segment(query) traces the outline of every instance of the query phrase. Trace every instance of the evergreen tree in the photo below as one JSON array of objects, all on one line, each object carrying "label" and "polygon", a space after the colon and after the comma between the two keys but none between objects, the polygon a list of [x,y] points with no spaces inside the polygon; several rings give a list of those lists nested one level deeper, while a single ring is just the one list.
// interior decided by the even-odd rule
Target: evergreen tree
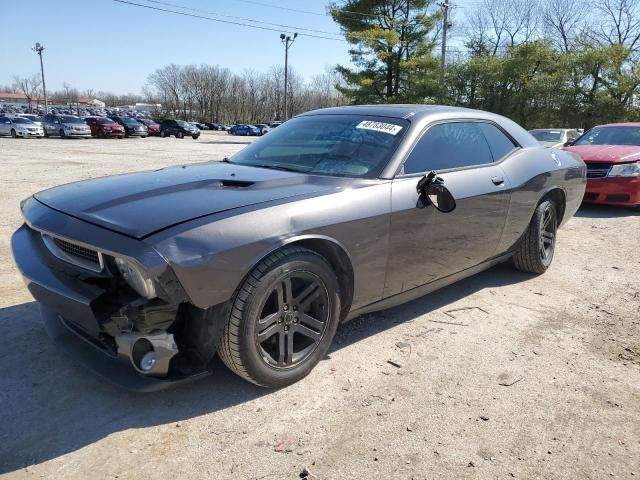
[{"label": "evergreen tree", "polygon": [[337,88],[355,103],[421,103],[433,98],[438,94],[438,63],[432,54],[434,44],[432,31],[439,14],[430,14],[431,1],[427,0],[344,0],[330,5],[329,10],[333,18],[340,26],[348,42],[353,45],[349,52],[356,69],[338,65],[337,69],[347,84]]}]

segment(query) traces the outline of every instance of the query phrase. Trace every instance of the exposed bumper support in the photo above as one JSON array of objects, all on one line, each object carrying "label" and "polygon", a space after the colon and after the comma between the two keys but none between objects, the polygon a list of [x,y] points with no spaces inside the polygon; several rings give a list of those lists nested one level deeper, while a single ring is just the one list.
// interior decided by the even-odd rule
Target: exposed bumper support
[{"label": "exposed bumper support", "polygon": [[131,367],[131,362],[125,357],[111,357],[81,337],[64,324],[61,319],[53,310],[41,305],[41,312],[46,330],[56,346],[79,361],[85,367],[95,374],[116,385],[128,390],[140,392],[153,392],[175,386],[208,376],[211,372],[205,371],[186,377],[176,379],[166,378],[159,378],[141,375]]}]

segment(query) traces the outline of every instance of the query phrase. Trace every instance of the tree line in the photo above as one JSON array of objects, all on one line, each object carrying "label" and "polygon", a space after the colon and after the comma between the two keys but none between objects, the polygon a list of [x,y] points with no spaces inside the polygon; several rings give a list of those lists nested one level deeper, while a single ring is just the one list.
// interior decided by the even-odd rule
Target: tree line
[{"label": "tree line", "polygon": [[453,0],[449,28],[450,39],[459,46],[447,49],[444,83],[439,83],[441,58],[437,53],[442,34],[443,10],[440,2],[425,0],[345,0],[331,3],[329,11],[353,47],[350,51],[354,67],[338,67],[346,82],[337,88],[353,103],[442,103],[491,111],[508,116],[526,127],[589,127],[595,124],[640,119],[640,3],[636,0],[480,0],[457,9]]}]

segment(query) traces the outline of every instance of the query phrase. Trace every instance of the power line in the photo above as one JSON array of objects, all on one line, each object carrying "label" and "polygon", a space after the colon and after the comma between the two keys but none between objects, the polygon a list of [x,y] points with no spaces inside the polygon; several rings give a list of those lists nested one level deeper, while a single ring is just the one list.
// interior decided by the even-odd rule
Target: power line
[{"label": "power line", "polygon": [[[327,13],[316,12],[307,10],[298,9],[265,3],[253,0],[238,0],[247,3],[266,7],[278,9],[300,13],[309,14],[319,16],[331,16]],[[361,12],[352,11],[346,10],[341,10],[341,13],[371,17],[378,17],[378,14],[372,14]]]},{"label": "power line", "polygon": [[[114,2],[148,9],[168,13],[205,20],[222,23],[246,27],[268,31],[271,31],[280,33],[282,29],[278,29],[228,20],[219,19],[192,13],[181,12],[164,8],[156,7],[125,0],[113,0]],[[347,41],[340,38],[335,38],[318,35],[307,33],[300,33],[300,36],[328,40],[343,42]]]},{"label": "power line", "polygon": [[222,14],[220,13],[196,9],[176,4],[157,0],[143,0],[146,2],[166,6],[178,8],[184,10],[211,15],[256,23],[260,24],[280,27],[290,29],[297,31],[305,31],[324,34],[340,36],[343,34],[339,33],[320,30],[312,29],[288,25],[275,23],[244,17]]}]

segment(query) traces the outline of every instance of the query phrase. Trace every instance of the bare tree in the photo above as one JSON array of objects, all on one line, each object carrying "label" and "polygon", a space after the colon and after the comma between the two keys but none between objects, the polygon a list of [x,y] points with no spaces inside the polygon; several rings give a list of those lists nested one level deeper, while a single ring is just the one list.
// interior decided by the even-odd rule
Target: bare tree
[{"label": "bare tree", "polygon": [[590,2],[583,0],[546,0],[542,12],[542,22],[546,36],[550,38],[554,46],[560,50],[568,53],[573,47],[575,39],[588,22],[588,13],[591,8]]},{"label": "bare tree", "polygon": [[640,50],[640,2],[637,0],[599,0],[595,6],[597,12],[601,14],[603,20],[600,24],[599,28],[594,32],[596,38],[602,43],[606,45],[621,45],[634,51]]},{"label": "bare tree", "polygon": [[15,88],[24,94],[27,99],[29,112],[33,111],[32,110],[32,101],[34,97],[38,96],[40,92],[41,80],[39,74],[35,74],[30,77],[26,77],[14,76],[14,84]]}]

